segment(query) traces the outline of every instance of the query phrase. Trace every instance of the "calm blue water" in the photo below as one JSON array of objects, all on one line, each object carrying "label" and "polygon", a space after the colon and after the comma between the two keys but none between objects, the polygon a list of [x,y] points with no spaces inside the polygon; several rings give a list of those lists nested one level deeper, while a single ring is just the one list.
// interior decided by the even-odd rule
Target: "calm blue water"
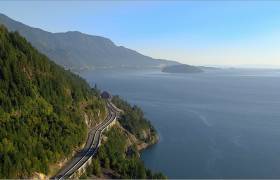
[{"label": "calm blue water", "polygon": [[155,70],[145,71],[117,71],[107,70],[99,71],[85,72],[81,74],[91,83],[97,83],[99,87],[120,95],[131,103],[136,104],[142,107],[147,116],[152,122],[160,134],[160,142],[142,153],[142,157],[147,167],[157,171],[161,171],[171,178],[280,178],[280,71],[226,70],[207,72],[200,74],[165,74]]}]

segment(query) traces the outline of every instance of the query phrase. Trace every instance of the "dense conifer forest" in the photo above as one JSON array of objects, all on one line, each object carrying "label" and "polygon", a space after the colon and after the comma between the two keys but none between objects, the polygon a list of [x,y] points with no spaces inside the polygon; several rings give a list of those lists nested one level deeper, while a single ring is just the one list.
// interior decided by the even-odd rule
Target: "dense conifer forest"
[{"label": "dense conifer forest", "polygon": [[54,163],[67,156],[72,152],[74,148],[82,144],[86,137],[87,132],[86,124],[84,119],[85,113],[89,113],[89,118],[97,120],[100,115],[105,115],[104,102],[98,98],[98,91],[89,87],[89,86],[84,80],[70,72],[63,69],[51,61],[44,55],[40,53],[35,49],[22,37],[16,32],[9,33],[5,27],[1,25],[0,30],[0,178],[19,178],[30,177],[35,172],[41,172],[47,174],[49,170],[49,164]]}]

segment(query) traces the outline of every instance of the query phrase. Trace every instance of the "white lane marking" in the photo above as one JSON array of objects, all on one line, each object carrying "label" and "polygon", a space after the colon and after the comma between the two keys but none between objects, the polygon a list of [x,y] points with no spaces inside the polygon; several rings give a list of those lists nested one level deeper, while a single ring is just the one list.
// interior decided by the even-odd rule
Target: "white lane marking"
[{"label": "white lane marking", "polygon": [[[59,179],[59,180],[65,177],[69,172],[70,171],[74,169],[72,168],[75,168],[87,155],[89,153],[90,149],[94,144],[94,143],[96,132],[100,130],[101,129],[102,129],[100,135],[99,134],[97,146],[94,150],[93,154],[95,154],[97,150],[100,139],[100,137],[103,131],[117,116],[117,114],[116,113],[110,114],[112,113],[109,113],[110,119],[109,117],[109,121],[105,122],[104,125],[101,126],[101,128],[99,128],[95,131],[93,141],[92,141],[93,143],[88,150],[85,156],[83,156],[77,163],[76,162],[74,166],[64,173],[64,175],[60,178]],[[116,110],[114,105],[113,108],[111,107],[109,107],[109,110],[114,111],[112,110]],[[110,103],[107,103],[108,106],[110,104],[112,107],[112,104]],[[96,126],[98,127],[103,123],[100,123],[100,124]],[[106,126],[103,129],[103,127],[105,124]],[[106,118],[107,120],[108,115]],[[114,116],[114,118],[111,117]]]}]

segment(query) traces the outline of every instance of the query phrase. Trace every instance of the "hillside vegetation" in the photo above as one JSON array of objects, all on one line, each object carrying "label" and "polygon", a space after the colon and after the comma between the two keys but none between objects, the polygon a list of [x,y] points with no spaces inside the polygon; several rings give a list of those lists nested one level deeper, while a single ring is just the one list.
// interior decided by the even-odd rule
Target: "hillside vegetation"
[{"label": "hillside vegetation", "polygon": [[22,37],[17,33],[9,33],[5,27],[0,26],[0,178],[24,178],[29,177],[35,172],[41,172],[47,174],[49,171],[49,165],[58,161],[71,153],[74,148],[80,145],[84,142],[87,133],[86,129],[85,117],[94,121],[105,115],[105,107],[104,102],[97,97],[98,93],[95,89],[91,89],[85,81],[76,75],[58,66],[36,50]]},{"label": "hillside vegetation", "polygon": [[105,134],[105,138],[103,139],[103,143],[100,147],[98,151],[97,156],[93,159],[93,163],[88,167],[84,175],[81,176],[82,179],[87,178],[96,178],[94,177],[103,178],[132,179],[166,179],[167,177],[161,173],[156,173],[145,167],[143,162],[140,158],[138,150],[135,143],[130,141],[129,135],[118,125],[116,125]]},{"label": "hillside vegetation", "polygon": [[[167,178],[161,173],[155,173],[145,167],[142,161],[139,156],[140,155],[139,150],[143,149],[143,148],[139,148],[139,144],[145,144],[144,148],[145,148],[149,145],[156,143],[158,139],[156,131],[149,121],[145,118],[143,113],[141,109],[136,106],[132,106],[128,103],[117,96],[114,96],[112,100],[115,105],[123,110],[123,112],[117,121],[120,123],[113,127],[110,131],[105,134],[106,137],[98,151],[97,155],[90,167],[88,167],[86,173],[80,178],[92,178],[92,175],[102,178],[114,178],[137,179],[163,179]],[[104,175],[107,170],[111,170],[111,174],[107,175],[107,177]]]},{"label": "hillside vegetation", "polygon": [[119,121],[121,125],[138,139],[146,143],[153,144],[157,139],[157,135],[156,131],[152,125],[151,125],[150,121],[145,118],[144,115],[143,111],[137,106],[132,106],[127,102],[123,100],[118,96],[114,96],[112,100],[112,101],[116,106],[124,111],[119,119]]}]

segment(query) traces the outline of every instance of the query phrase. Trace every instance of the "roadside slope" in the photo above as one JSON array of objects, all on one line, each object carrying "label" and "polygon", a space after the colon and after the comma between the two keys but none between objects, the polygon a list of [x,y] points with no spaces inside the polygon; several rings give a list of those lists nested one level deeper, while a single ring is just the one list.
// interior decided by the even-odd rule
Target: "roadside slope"
[{"label": "roadside slope", "polygon": [[145,168],[144,164],[140,158],[140,150],[142,150],[157,142],[158,136],[154,128],[150,123],[149,120],[145,119],[142,110],[138,107],[132,106],[116,95],[112,100],[112,101],[117,107],[123,110],[115,126],[105,133],[102,139],[102,144],[99,149],[97,155],[94,159],[92,165],[88,167],[86,173],[80,178],[93,178],[110,179],[114,178],[137,179],[165,179],[166,177],[161,173],[157,173],[153,172],[149,169]]}]

